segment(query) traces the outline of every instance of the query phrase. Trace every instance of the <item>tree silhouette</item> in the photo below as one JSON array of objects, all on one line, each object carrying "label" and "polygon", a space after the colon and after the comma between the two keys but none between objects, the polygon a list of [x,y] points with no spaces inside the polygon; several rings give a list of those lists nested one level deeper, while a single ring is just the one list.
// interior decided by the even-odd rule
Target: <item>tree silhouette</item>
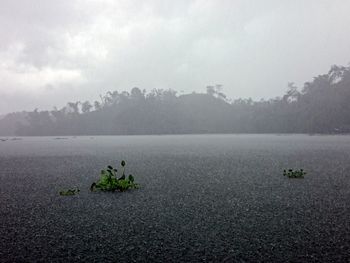
[{"label": "tree silhouette", "polygon": [[59,135],[82,134],[152,134],[185,133],[345,133],[350,132],[350,67],[334,66],[325,74],[319,75],[299,88],[293,83],[288,83],[287,90],[283,96],[266,100],[254,101],[250,98],[246,99],[238,98],[231,102],[222,91],[222,85],[206,86],[206,93],[194,93],[177,95],[175,90],[154,89],[149,92],[143,91],[136,87],[132,88],[130,92],[126,91],[110,91],[100,97],[102,101],[95,101],[93,107],[89,101],[82,102],[68,102],[65,108],[48,111],[40,111],[36,109],[31,112],[22,112],[9,114],[0,119],[0,135]]},{"label": "tree silhouette", "polygon": [[81,106],[82,113],[86,113],[90,112],[90,111],[93,107],[90,103],[89,101],[86,101],[82,103]]}]

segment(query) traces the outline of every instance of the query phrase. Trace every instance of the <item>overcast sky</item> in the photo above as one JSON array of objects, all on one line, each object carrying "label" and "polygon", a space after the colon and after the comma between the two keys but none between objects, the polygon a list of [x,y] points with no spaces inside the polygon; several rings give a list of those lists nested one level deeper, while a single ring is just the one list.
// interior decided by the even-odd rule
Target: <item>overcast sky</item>
[{"label": "overcast sky", "polygon": [[224,92],[231,98],[250,97],[256,99],[280,96],[286,89],[287,83],[293,81],[299,86],[319,74],[327,72],[332,64],[347,65],[350,61],[350,1],[344,0],[263,0],[227,0],[198,1],[180,0],[126,1],[110,0],[1,0],[0,13],[0,113],[22,110],[50,109],[54,106],[61,107],[68,101],[85,100],[94,100],[109,90],[128,90],[136,86],[142,89],[169,88],[185,92],[204,92],[207,85],[222,84]]}]

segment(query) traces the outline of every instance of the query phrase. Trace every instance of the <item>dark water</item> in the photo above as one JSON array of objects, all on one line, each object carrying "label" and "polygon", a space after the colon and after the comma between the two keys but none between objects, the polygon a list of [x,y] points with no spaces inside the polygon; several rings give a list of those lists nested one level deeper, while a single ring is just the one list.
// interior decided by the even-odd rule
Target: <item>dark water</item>
[{"label": "dark water", "polygon": [[[0,262],[136,262],[260,262],[350,262],[350,136],[266,135],[187,135],[183,136],[129,136],[107,137],[25,137],[19,140],[0,141]],[[142,189],[124,193],[89,193],[89,185],[98,178],[99,170],[109,164],[113,165],[123,159],[127,160],[127,171],[133,174]],[[308,172],[304,179],[286,179],[281,172],[287,168],[302,168]],[[82,190],[78,196],[62,197],[57,194],[60,189],[78,186]]]}]

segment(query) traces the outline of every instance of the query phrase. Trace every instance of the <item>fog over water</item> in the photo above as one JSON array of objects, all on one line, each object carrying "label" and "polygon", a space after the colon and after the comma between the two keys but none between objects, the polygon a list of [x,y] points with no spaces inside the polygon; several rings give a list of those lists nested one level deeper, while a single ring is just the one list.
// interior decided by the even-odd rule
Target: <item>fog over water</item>
[{"label": "fog over water", "polygon": [[1,0],[0,7],[0,262],[336,262],[350,262],[350,1],[340,0],[106,0]]}]

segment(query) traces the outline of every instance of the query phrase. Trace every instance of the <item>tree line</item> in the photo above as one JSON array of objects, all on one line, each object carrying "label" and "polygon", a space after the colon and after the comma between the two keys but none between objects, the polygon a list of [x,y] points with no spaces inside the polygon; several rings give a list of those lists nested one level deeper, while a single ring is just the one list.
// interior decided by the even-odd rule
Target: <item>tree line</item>
[{"label": "tree line", "polygon": [[8,114],[0,120],[0,135],[35,136],[56,135],[108,135],[161,134],[214,133],[344,133],[350,132],[350,67],[338,66],[334,65],[326,74],[320,75],[305,83],[302,88],[298,88],[293,83],[289,83],[287,90],[283,96],[266,100],[254,101],[250,99],[239,99],[231,100],[223,93],[221,85],[208,86],[205,93],[195,93],[179,95],[173,90],[155,89],[149,92],[136,87],[128,91],[119,91],[108,92],[93,103],[88,101],[80,102],[68,102],[66,106],[60,109],[55,108],[50,111],[44,111],[20,112]]}]

